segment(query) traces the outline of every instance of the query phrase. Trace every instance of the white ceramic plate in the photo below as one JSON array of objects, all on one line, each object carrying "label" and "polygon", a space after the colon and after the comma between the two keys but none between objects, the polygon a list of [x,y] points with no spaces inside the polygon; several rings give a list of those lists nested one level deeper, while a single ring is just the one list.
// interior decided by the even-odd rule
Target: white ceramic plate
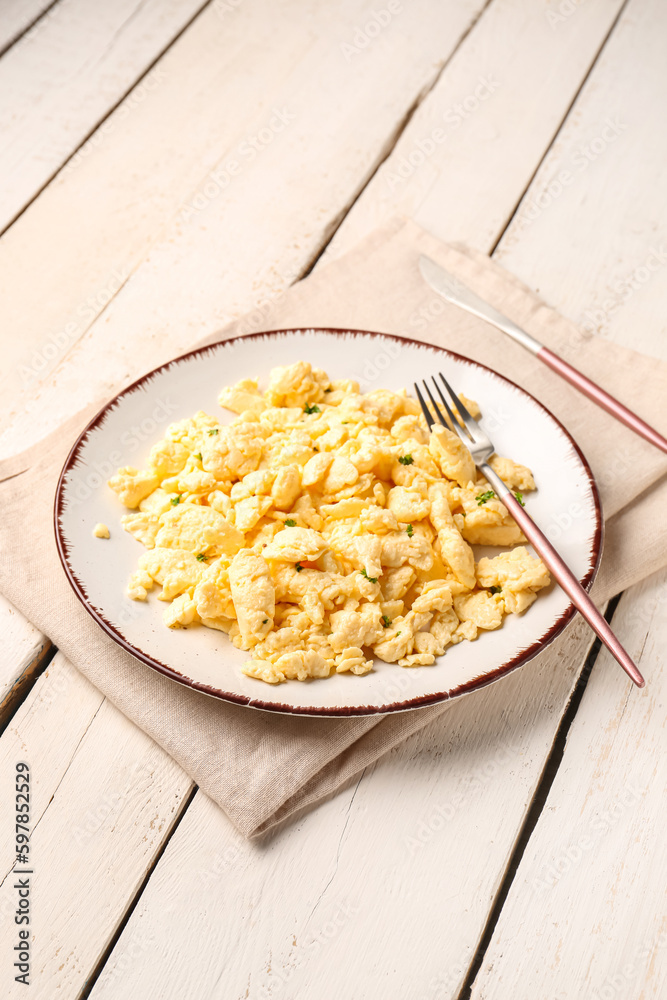
[{"label": "white ceramic plate", "polygon": [[[457,390],[480,402],[484,425],[499,451],[532,468],[539,490],[528,498],[528,510],[553,541],[584,586],[592,584],[601,550],[602,526],[599,501],[593,477],[583,455],[560,423],[533,397],[493,371],[463,357],[407,339],[365,332],[310,329],[266,333],[227,341],[188,354],[144,376],[104,407],[77,440],[64,466],[56,496],[55,526],[58,549],[69,581],[89,613],[110,636],[135,657],[174,680],[221,699],[266,710],[313,715],[359,715],[406,710],[452,698],[488,684],[526,662],[557,636],[575,611],[563,592],[553,583],[522,617],[508,616],[501,629],[451,647],[433,666],[407,669],[377,661],[373,672],[361,677],[345,674],[307,682],[288,681],[275,687],[240,673],[248,654],[236,649],[223,633],[203,627],[169,630],[162,622],[163,605],[151,594],[147,603],[132,602],[124,589],[143,547],[119,526],[123,509],[105,482],[119,465],[144,465],[151,447],[168,424],[202,409],[230,421],[233,415],[219,409],[216,400],[220,388],[250,375],[266,380],[270,368],[304,359],[326,370],[333,378],[352,377],[360,382],[362,392],[377,388],[399,389],[442,370]],[[108,523],[112,538],[103,541],[92,536],[96,522]]]}]

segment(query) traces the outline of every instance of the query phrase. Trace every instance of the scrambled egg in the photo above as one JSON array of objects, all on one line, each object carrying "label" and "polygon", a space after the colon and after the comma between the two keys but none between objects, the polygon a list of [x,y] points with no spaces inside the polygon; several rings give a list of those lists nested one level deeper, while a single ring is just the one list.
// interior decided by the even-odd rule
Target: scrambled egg
[{"label": "scrambled egg", "polygon": [[[352,380],[330,380],[326,373],[302,361],[272,370],[265,393],[253,378],[223,389],[218,402],[238,415],[226,426],[202,411],[168,427],[164,438],[152,447],[147,470],[124,466],[108,483],[129,510],[120,522],[146,549],[128,583],[128,596],[141,602],[156,583],[162,588],[158,599],[169,603],[162,617],[169,628],[203,625],[226,633],[234,645],[252,655],[243,672],[268,683],[330,676],[333,672],[362,675],[372,670],[374,658],[408,667],[430,665],[450,646],[501,626],[505,615],[523,613],[551,581],[545,565],[527,551],[521,531],[474,466],[470,454],[453,431],[437,425],[430,434],[417,403],[405,394],[378,390],[363,395]],[[527,492],[536,488],[530,469],[496,455],[490,463],[512,489]],[[476,562],[472,545],[516,547]],[[475,414],[480,412],[474,400],[464,402]]]}]

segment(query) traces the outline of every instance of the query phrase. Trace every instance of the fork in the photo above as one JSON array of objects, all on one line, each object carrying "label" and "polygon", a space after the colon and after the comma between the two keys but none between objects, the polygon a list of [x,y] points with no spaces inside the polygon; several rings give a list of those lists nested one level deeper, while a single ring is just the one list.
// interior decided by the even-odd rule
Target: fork
[{"label": "fork", "polygon": [[[457,396],[443,375],[438,374],[451,400],[451,406],[434,376],[433,383],[452,427],[448,424],[426,381],[423,385],[433,407],[434,418],[417,384],[415,390],[429,429],[433,427],[437,419],[442,425],[455,432],[470,452],[476,467],[483,475],[550,570],[562,588],[590,626],[635,684],[642,689],[646,682],[637,667],[576,577],[550,542],[488,462],[495,449],[493,443]],[[458,412],[462,426],[457,419],[452,407]]]}]

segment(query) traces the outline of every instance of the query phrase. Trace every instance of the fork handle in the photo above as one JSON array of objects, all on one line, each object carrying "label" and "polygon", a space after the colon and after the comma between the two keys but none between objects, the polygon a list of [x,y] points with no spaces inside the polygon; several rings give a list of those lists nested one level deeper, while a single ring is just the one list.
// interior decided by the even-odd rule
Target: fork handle
[{"label": "fork handle", "polygon": [[496,473],[485,463],[480,466],[480,470],[493,487],[498,497],[506,507],[540,556],[552,572],[558,583],[597,635],[635,684],[641,688],[645,686],[645,681],[637,667],[617,638],[606,620],[596,607],[593,601],[548,539]]},{"label": "fork handle", "polygon": [[558,355],[542,345],[537,352],[537,357],[567,381],[614,417],[661,450],[667,454],[667,439],[636,414],[575,368]]}]

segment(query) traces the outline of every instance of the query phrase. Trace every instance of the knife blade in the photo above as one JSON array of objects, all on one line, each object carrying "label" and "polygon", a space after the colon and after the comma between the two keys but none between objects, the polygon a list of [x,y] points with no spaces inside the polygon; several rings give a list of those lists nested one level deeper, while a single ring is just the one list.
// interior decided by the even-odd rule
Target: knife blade
[{"label": "knife blade", "polygon": [[422,276],[432,289],[447,301],[490,323],[511,337],[604,410],[655,446],[667,455],[667,439],[635,413],[569,363],[549,349],[538,340],[484,300],[452,274],[428,257],[420,254],[419,263]]}]

